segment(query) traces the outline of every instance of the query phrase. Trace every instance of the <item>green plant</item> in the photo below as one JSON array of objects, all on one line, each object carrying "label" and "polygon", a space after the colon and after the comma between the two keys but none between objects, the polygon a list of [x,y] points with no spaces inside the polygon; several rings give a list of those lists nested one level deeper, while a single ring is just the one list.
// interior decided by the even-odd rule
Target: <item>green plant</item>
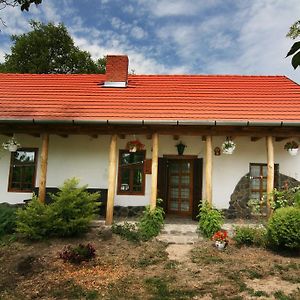
[{"label": "green plant", "polygon": [[14,233],[16,226],[16,207],[12,205],[10,205],[6,203],[2,203],[1,205],[0,203],[0,237],[6,234],[9,234]]},{"label": "green plant", "polygon": [[50,211],[48,206],[40,202],[36,196],[34,195],[32,199],[27,206],[23,209],[18,209],[17,213],[17,220],[16,222],[17,226],[16,231],[25,237],[30,239],[35,240],[41,239],[49,234],[51,224],[50,223]]},{"label": "green plant", "polygon": [[261,204],[259,199],[250,199],[247,203],[247,206],[252,210],[250,211],[254,214],[259,214],[261,210]]},{"label": "green plant", "polygon": [[284,148],[285,150],[296,149],[299,147],[298,143],[294,141],[289,141],[291,142],[287,142],[284,146]]},{"label": "green plant", "polygon": [[220,230],[222,225],[224,221],[224,217],[222,213],[218,210],[213,208],[212,207],[209,203],[205,202],[204,201],[203,205],[199,205],[200,210],[199,217],[199,221],[198,228],[201,233],[206,237],[211,238],[214,233]]},{"label": "green plant", "polygon": [[112,232],[119,235],[123,238],[130,241],[135,242],[139,242],[141,238],[140,235],[139,231],[137,229],[136,225],[128,222],[124,222],[124,224],[115,224],[115,222],[112,226]]},{"label": "green plant", "polygon": [[281,249],[287,248],[290,249],[300,249],[300,208],[294,207],[283,207],[285,208],[280,208],[276,210],[269,220],[267,228],[267,235],[268,241],[271,246]]},{"label": "green plant", "polygon": [[73,248],[71,246],[67,246],[59,253],[59,257],[65,261],[77,264],[81,263],[83,261],[87,261],[95,257],[95,250],[94,246],[89,243],[85,245],[80,243],[77,247]]},{"label": "green plant", "polygon": [[[155,236],[157,236],[160,232],[163,226],[164,222],[164,212],[162,207],[158,206],[157,206],[153,209],[152,210],[150,206],[147,206],[144,211],[137,225],[140,233],[141,238],[144,240],[148,240]],[[161,200],[159,198],[157,201],[158,205],[159,204]]]},{"label": "green plant", "polygon": [[296,206],[300,207],[300,185],[296,187],[290,188],[282,190],[279,190],[275,188],[272,193],[272,195],[271,208],[275,210],[282,207],[292,206]]},{"label": "green plant", "polygon": [[99,204],[96,202],[99,197],[99,193],[95,193],[91,194],[86,191],[87,185],[78,188],[79,180],[75,178],[72,178],[65,181],[59,192],[51,197],[53,201],[49,206],[51,214],[51,235],[58,236],[73,236],[85,232],[89,229],[89,224],[94,217]]},{"label": "green plant", "polygon": [[74,178],[66,180],[60,190],[56,195],[51,195],[53,202],[48,205],[41,203],[35,195],[26,208],[17,211],[17,231],[27,238],[32,239],[40,239],[44,237],[53,236],[61,237],[72,236],[85,232],[89,229],[89,223],[94,217],[98,205],[96,201],[100,195],[98,193],[90,194],[85,191],[86,186],[78,187],[78,180]]},{"label": "green plant", "polygon": [[252,245],[264,247],[266,246],[266,229],[263,227],[254,227],[245,226],[241,227],[236,227],[235,230],[235,234],[233,238],[239,246],[244,245],[250,246]]}]

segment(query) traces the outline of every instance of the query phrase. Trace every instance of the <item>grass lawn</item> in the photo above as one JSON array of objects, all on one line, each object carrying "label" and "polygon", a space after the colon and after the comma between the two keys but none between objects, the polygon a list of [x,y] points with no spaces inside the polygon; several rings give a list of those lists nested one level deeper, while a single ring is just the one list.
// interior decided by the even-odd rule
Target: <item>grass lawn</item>
[{"label": "grass lawn", "polygon": [[[225,251],[219,251],[213,247],[211,242],[207,241],[195,245],[180,260],[175,260],[168,256],[167,245],[155,240],[138,244],[126,241],[115,235],[103,241],[97,229],[82,238],[70,239],[53,239],[41,242],[31,243],[24,241],[4,241],[0,247],[0,299],[131,299],[257,299],[300,299],[300,258],[296,256],[277,254],[260,248],[238,248],[231,243]],[[75,245],[91,242],[96,248],[96,259],[76,265],[63,262],[59,257],[58,253],[66,245]],[[172,246],[175,253],[177,246]]]}]

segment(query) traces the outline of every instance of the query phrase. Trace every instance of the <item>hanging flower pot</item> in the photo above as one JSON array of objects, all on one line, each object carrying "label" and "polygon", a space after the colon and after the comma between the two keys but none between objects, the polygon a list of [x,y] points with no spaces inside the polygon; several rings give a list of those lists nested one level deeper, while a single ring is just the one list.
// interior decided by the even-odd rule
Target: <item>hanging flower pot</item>
[{"label": "hanging flower pot", "polygon": [[229,155],[233,154],[234,151],[236,147],[236,144],[229,138],[228,138],[223,142],[222,147],[222,152],[225,154],[229,154]]},{"label": "hanging flower pot", "polygon": [[10,151],[11,152],[16,152],[19,147],[20,147],[20,145],[14,137],[13,137],[6,142],[2,144],[2,147],[6,150]]},{"label": "hanging flower pot", "polygon": [[180,141],[180,143],[176,145],[178,153],[178,155],[183,155],[184,151],[187,146]]},{"label": "hanging flower pot", "polygon": [[293,156],[297,155],[299,148],[299,147],[298,143],[294,141],[289,141],[291,142],[287,142],[284,146],[284,149],[287,150],[290,155]]},{"label": "hanging flower pot", "polygon": [[128,152],[134,152],[139,151],[144,149],[145,145],[143,144],[138,140],[128,141],[126,148],[130,151]]}]

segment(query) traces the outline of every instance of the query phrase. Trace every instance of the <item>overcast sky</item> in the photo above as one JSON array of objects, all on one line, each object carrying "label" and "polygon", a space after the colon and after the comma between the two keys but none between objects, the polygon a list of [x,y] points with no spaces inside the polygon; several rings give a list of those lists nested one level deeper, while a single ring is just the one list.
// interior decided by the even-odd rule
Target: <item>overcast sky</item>
[{"label": "overcast sky", "polygon": [[3,27],[0,36],[0,61],[4,61],[4,53],[9,53],[11,44],[9,37],[12,34],[19,34],[29,30],[28,20],[33,19],[45,22],[62,22],[66,25],[76,44],[82,49],[89,51],[94,59],[108,54],[128,54],[130,61],[130,69],[134,69],[136,74],[156,74],[160,73],[185,74],[232,74],[277,75],[283,74],[300,83],[300,69],[295,71],[290,64],[290,59],[284,59],[293,41],[285,37],[291,24],[300,18],[300,0],[294,0],[113,0],[43,0],[42,5],[30,8],[30,13],[22,12],[17,8],[5,8],[0,14],[7,27]]}]

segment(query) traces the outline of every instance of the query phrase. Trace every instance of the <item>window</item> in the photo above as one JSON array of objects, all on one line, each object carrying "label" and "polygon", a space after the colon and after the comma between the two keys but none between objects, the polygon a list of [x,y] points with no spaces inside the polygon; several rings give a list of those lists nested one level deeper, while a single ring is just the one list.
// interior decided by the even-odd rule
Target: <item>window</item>
[{"label": "window", "polygon": [[[267,164],[251,163],[250,166],[250,199],[256,199],[261,200],[264,195],[267,191]],[[279,165],[275,164],[274,188],[278,186],[279,169]]]},{"label": "window", "polygon": [[118,186],[118,194],[133,195],[144,195],[145,191],[145,176],[144,169],[145,151],[130,152],[127,150],[120,150],[119,161]]},{"label": "window", "polygon": [[37,149],[33,149],[23,148],[11,153],[11,160],[9,181],[8,192],[32,192],[35,186],[36,169],[37,155]]}]

